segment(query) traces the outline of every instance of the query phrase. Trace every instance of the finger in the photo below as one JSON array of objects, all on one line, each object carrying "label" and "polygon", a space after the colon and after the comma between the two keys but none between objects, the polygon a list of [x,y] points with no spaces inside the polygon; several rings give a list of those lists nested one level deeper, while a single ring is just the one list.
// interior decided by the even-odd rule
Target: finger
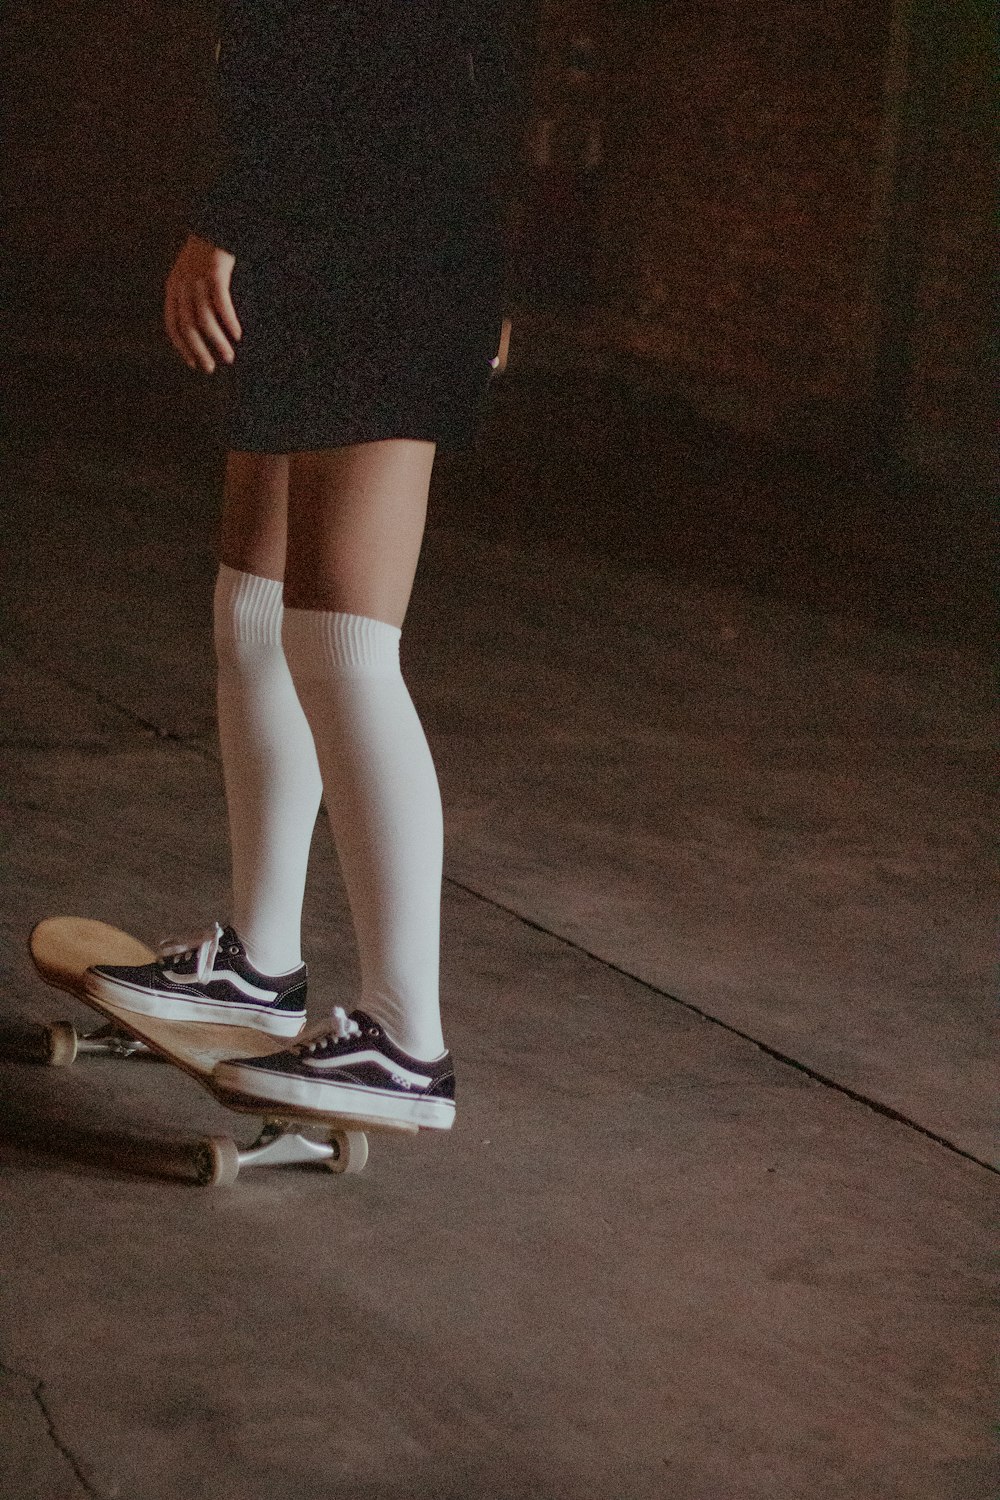
[{"label": "finger", "polygon": [[213,288],[214,293],[213,300],[215,311],[219,314],[226,329],[234,339],[239,340],[242,336],[242,329],[231,297],[230,284],[222,282],[216,282]]},{"label": "finger", "polygon": [[164,315],[164,324],[167,335],[175,350],[190,368],[196,368],[194,361],[184,345],[179,328],[179,319],[176,290],[169,280],[165,290]]},{"label": "finger", "polygon": [[197,303],[197,322],[199,329],[208,342],[215,348],[227,363],[232,363],[235,357],[234,352],[217,319],[212,304],[200,297]]},{"label": "finger", "polygon": [[212,373],[215,368],[215,361],[197,326],[197,309],[192,288],[185,287],[180,297],[181,307],[179,325],[183,343],[199,367],[207,373]]},{"label": "finger", "polygon": [[498,351],[498,363],[497,368],[499,374],[504,372],[508,362],[512,323],[510,317],[505,317],[502,322],[502,327],[500,345]]}]

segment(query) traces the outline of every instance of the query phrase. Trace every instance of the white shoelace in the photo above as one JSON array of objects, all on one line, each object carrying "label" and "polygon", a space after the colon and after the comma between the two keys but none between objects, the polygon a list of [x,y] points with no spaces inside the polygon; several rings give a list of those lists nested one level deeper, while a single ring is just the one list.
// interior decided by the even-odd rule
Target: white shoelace
[{"label": "white shoelace", "polygon": [[157,944],[157,956],[162,959],[179,957],[183,960],[193,957],[197,952],[197,963],[196,974],[199,982],[204,982],[212,973],[224,930],[217,921],[213,927],[186,939],[166,939]]},{"label": "white shoelace", "polygon": [[332,1036],[338,1043],[353,1036],[361,1035],[361,1028],[346,1012],[342,1006],[337,1005],[333,1007],[329,1018],[325,1019],[309,1036],[300,1040],[295,1046],[295,1051],[301,1054],[314,1052]]}]

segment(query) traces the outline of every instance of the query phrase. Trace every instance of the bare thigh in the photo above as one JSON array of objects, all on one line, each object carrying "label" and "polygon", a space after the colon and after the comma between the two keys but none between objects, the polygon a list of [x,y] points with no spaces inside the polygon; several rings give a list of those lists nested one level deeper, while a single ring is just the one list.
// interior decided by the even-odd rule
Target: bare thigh
[{"label": "bare thigh", "polygon": [[289,456],[288,521],[284,600],[287,607],[343,611],[364,615],[401,627],[408,606],[425,527],[429,487],[435,451],[433,442],[408,439],[392,439]]},{"label": "bare thigh", "polygon": [[220,541],[221,561],[236,570],[280,581],[284,576],[286,548],[289,456],[230,451],[226,461]]},{"label": "bare thigh", "polygon": [[221,559],[231,567],[284,581],[284,601],[287,607],[345,611],[403,626],[423,539],[435,444],[422,440],[392,439],[383,441],[290,455],[228,454],[221,543]]}]

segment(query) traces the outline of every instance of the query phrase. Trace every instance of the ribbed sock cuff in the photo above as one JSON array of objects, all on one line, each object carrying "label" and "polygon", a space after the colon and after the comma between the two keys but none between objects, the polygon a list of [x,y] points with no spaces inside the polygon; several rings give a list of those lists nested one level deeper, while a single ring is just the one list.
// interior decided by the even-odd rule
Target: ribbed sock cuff
[{"label": "ribbed sock cuff", "polygon": [[241,643],[280,646],[283,614],[283,582],[235,570],[222,562],[217,578],[214,599],[216,636],[227,636]]},{"label": "ribbed sock cuff", "polygon": [[307,672],[312,665],[319,668],[358,669],[367,671],[394,672],[399,670],[399,651],[402,629],[386,622],[364,616],[342,612],[298,609],[285,609],[283,619],[282,636],[287,656]]}]

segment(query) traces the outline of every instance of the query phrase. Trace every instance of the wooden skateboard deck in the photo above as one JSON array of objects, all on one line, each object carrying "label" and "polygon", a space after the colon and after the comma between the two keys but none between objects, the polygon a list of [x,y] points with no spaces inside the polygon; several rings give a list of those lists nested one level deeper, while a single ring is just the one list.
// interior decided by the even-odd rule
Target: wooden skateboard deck
[{"label": "wooden skateboard deck", "polygon": [[[320,1160],[334,1171],[359,1172],[367,1159],[366,1131],[415,1134],[419,1126],[307,1111],[282,1113],[281,1107],[220,1091],[213,1085],[213,1069],[220,1060],[267,1055],[287,1048],[294,1039],[274,1037],[259,1030],[205,1022],[170,1021],[130,1011],[87,993],[86,969],[96,964],[140,965],[154,961],[156,953],[128,934],[99,920],[57,916],[39,922],[29,936],[29,952],[38,974],[48,986],[67,992],[100,1014],[108,1025],[83,1037],[67,1022],[46,1028],[46,1060],[57,1066],[72,1062],[79,1051],[124,1057],[146,1048],[197,1080],[228,1108],[265,1118],[264,1130],[256,1143],[243,1152],[227,1137],[208,1137],[197,1144],[195,1164],[198,1180],[205,1185],[229,1185],[243,1165]],[[326,1139],[312,1139],[294,1127],[321,1126]]]}]

